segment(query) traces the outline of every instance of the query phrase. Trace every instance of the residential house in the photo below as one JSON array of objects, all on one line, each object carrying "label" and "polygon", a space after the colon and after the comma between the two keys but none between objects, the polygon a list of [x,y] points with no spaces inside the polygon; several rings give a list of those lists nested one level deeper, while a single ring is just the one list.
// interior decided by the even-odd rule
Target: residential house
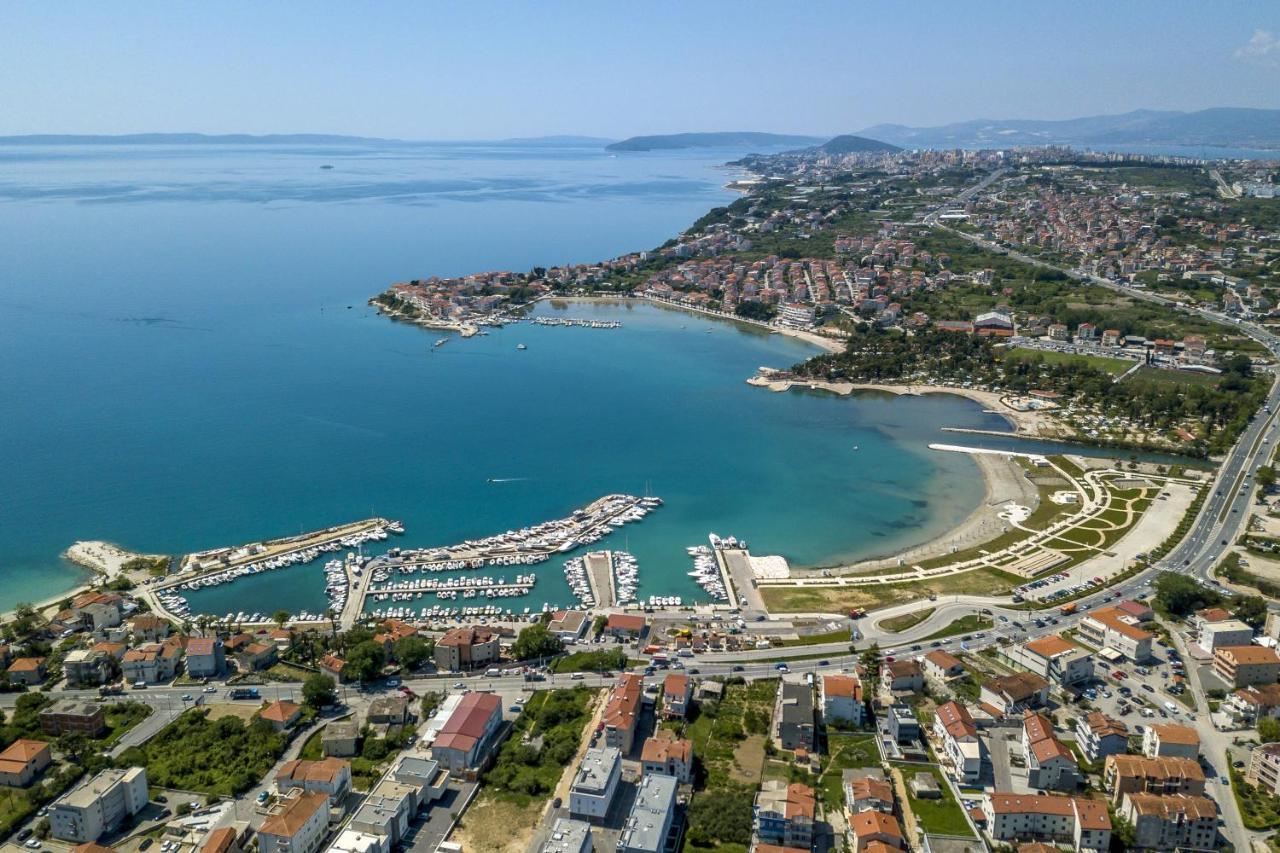
[{"label": "residential house", "polygon": [[917,661],[908,659],[882,662],[880,673],[881,686],[884,690],[894,693],[917,693],[923,689],[923,670]]},{"label": "residential house", "polygon": [[436,736],[431,746],[431,757],[444,768],[455,773],[474,773],[486,763],[502,722],[502,702],[499,696],[488,693],[472,692],[463,696]]},{"label": "residential house", "polygon": [[1009,843],[1021,841],[1047,841],[1073,844],[1075,850],[1087,853],[1106,853],[1110,847],[1111,822],[1105,805],[1100,801],[1062,795],[1024,795],[1009,793],[993,793],[982,803],[988,831],[996,841]]},{"label": "residential house", "polygon": [[450,630],[435,643],[434,659],[438,669],[448,671],[464,671],[494,663],[500,659],[500,643],[498,634],[485,628],[475,627],[458,627]]},{"label": "residential house", "polygon": [[876,811],[864,811],[849,816],[848,824],[849,834],[853,840],[852,847],[855,853],[882,853],[893,850],[904,850],[908,847],[900,824],[894,815]]},{"label": "residential house", "polygon": [[575,642],[583,637],[590,622],[587,612],[580,610],[559,610],[554,612],[551,621],[547,624],[548,631],[566,643]]},{"label": "residential house", "polygon": [[1258,684],[1273,684],[1280,680],[1280,658],[1274,649],[1262,646],[1246,645],[1220,647],[1215,649],[1213,663],[1215,672],[1225,681],[1233,687],[1241,687]]},{"label": "residential house", "polygon": [[860,728],[864,723],[866,714],[861,680],[855,675],[822,675],[820,682],[820,699],[823,721],[829,725],[840,723]]},{"label": "residential house", "polygon": [[158,683],[171,680],[177,675],[178,667],[182,654],[182,645],[175,637],[162,643],[149,643],[127,650],[121,662],[121,670],[125,679],[130,682]]},{"label": "residential house", "polygon": [[269,807],[268,814],[257,831],[258,853],[316,853],[328,831],[329,799],[322,791],[311,792],[296,790]]},{"label": "residential house", "polygon": [[1041,706],[1047,701],[1050,686],[1047,680],[1041,676],[1027,672],[987,679],[981,685],[979,703],[991,716],[999,718],[1021,714],[1024,710]]},{"label": "residential house", "polygon": [[334,679],[335,683],[344,683],[347,679],[345,672],[346,666],[346,660],[336,653],[328,652],[318,661],[317,666],[320,672]]},{"label": "residential house", "polygon": [[119,828],[126,819],[142,810],[148,804],[148,789],[146,771],[141,766],[124,769],[110,769],[104,770],[65,793],[53,803],[48,814],[51,834],[58,839],[78,843],[93,842],[103,835]]},{"label": "residential house", "polygon": [[609,614],[604,631],[605,635],[627,642],[634,642],[639,640],[646,632],[647,623],[643,616],[628,614],[616,614]]},{"label": "residential house", "polygon": [[278,658],[278,648],[273,642],[255,641],[244,646],[235,653],[235,659],[242,672],[251,672],[266,669],[275,664]]},{"label": "residential house", "polygon": [[1154,724],[1147,726],[1143,736],[1143,753],[1147,758],[1164,757],[1181,757],[1195,759],[1199,754],[1200,741],[1198,733],[1191,727],[1173,724]]},{"label": "residential house", "polygon": [[73,699],[61,699],[37,713],[42,732],[55,736],[71,732],[82,734],[90,738],[100,737],[106,730],[105,712],[102,705],[92,702]]},{"label": "residential house", "polygon": [[754,837],[760,842],[809,850],[812,846],[815,828],[816,799],[814,790],[806,785],[795,783],[788,784],[781,780],[765,780],[756,796],[754,810]]},{"label": "residential house", "polygon": [[1267,717],[1280,718],[1280,684],[1266,684],[1240,688],[1227,697],[1223,708],[1233,716],[1247,723],[1253,723]]},{"label": "residential house", "polygon": [[971,715],[966,707],[954,701],[948,701],[936,709],[933,727],[934,738],[941,744],[943,753],[953,769],[954,774],[962,784],[975,785],[980,781],[983,762],[983,745]]},{"label": "residential house", "polygon": [[380,696],[370,704],[366,722],[383,736],[393,727],[402,727],[407,725],[415,719],[412,703],[408,697],[402,695],[395,694],[387,696]]},{"label": "residential house", "polygon": [[0,785],[11,788],[29,786],[51,762],[50,746],[47,742],[23,738],[19,738],[0,753]]},{"label": "residential house", "polygon": [[643,772],[650,773],[664,773],[674,777],[683,784],[691,784],[693,780],[693,747],[691,741],[676,737],[670,730],[659,730],[654,736],[645,740],[642,749],[641,763]]},{"label": "residential house", "polygon": [[1117,754],[1106,757],[1104,765],[1103,786],[1113,804],[1119,804],[1126,793],[1146,793],[1162,795],[1181,794],[1194,796],[1203,795],[1205,791],[1205,775],[1198,761],[1190,758],[1151,758],[1136,755]]},{"label": "residential house", "polygon": [[613,747],[593,748],[587,750],[574,777],[569,794],[569,814],[576,818],[600,821],[606,817],[614,801],[621,772],[621,752]]},{"label": "residential house", "polygon": [[31,686],[39,685],[45,679],[45,657],[22,657],[16,659],[8,666],[6,673],[10,683]]},{"label": "residential house", "polygon": [[800,748],[812,751],[816,748],[814,703],[812,688],[804,678],[787,676],[783,678],[777,694],[773,718],[773,738],[780,748],[792,750]]},{"label": "residential house", "polygon": [[349,829],[386,839],[387,850],[394,850],[406,840],[410,824],[419,805],[419,789],[414,785],[404,783],[394,779],[385,778],[372,789],[358,808],[348,824]]},{"label": "residential house", "polygon": [[1218,826],[1218,809],[1213,801],[1203,796],[1170,795],[1166,796],[1138,793],[1125,794],[1118,813],[1132,824],[1135,836],[1134,849],[1145,850],[1214,851],[1222,848],[1217,844]]},{"label": "residential house", "polygon": [[1125,609],[1113,606],[1091,610],[1077,625],[1078,636],[1087,643],[1108,653],[1117,653],[1137,662],[1142,662],[1151,658],[1151,644],[1155,634],[1139,627],[1141,619]]},{"label": "residential house", "polygon": [[842,773],[842,784],[846,810],[850,815],[870,810],[890,813],[894,811],[895,799],[893,785],[885,778],[884,771],[879,768],[846,769]]},{"label": "residential house", "polygon": [[133,636],[135,641],[139,643],[161,641],[171,633],[172,626],[168,620],[151,614],[138,614],[130,619],[128,623],[129,629]]},{"label": "residential house", "polygon": [[225,655],[222,642],[215,637],[196,637],[188,640],[186,651],[186,668],[189,675],[196,678],[216,677],[221,675],[225,667]]},{"label": "residential house", "polygon": [[321,737],[322,751],[325,756],[332,757],[351,757],[358,754],[358,746],[360,727],[356,720],[338,720],[329,723],[324,727]]},{"label": "residential house", "polygon": [[1122,754],[1126,752],[1128,747],[1128,728],[1124,723],[1114,719],[1099,711],[1092,711],[1077,720],[1076,733],[1076,741],[1088,761],[1095,764],[1110,755]]},{"label": "residential house", "polygon": [[96,632],[121,625],[123,613],[123,597],[113,593],[97,591],[89,591],[73,598],[71,608],[74,613],[88,621],[92,630]]},{"label": "residential house", "polygon": [[938,650],[933,650],[923,657],[922,669],[925,678],[941,684],[964,673],[965,669],[963,663],[957,658],[946,651]]},{"label": "residential house", "polygon": [[692,691],[692,682],[689,676],[679,673],[670,673],[665,678],[663,684],[662,717],[669,719],[682,719],[688,715]]},{"label": "residential house", "polygon": [[1058,740],[1049,719],[1029,710],[1024,712],[1022,744],[1027,768],[1027,785],[1034,789],[1074,792],[1080,780],[1080,776],[1076,759],[1072,752]]},{"label": "residential house", "polygon": [[380,625],[372,640],[382,646],[388,660],[395,660],[394,651],[395,644],[400,640],[408,637],[417,635],[417,627],[398,619],[386,619]]},{"label": "residential house", "polygon": [[886,728],[897,744],[905,744],[912,743],[920,739],[920,729],[918,720],[910,706],[904,705],[894,705],[889,708],[886,717]]},{"label": "residential house", "polygon": [[277,700],[267,705],[259,714],[260,718],[267,722],[277,731],[283,731],[294,725],[301,717],[302,708],[298,704],[285,700]]},{"label": "residential house", "polygon": [[327,796],[331,807],[339,807],[352,788],[351,764],[347,761],[331,757],[315,761],[309,760],[293,760],[285,762],[275,776],[275,784],[278,792],[283,794],[294,788],[299,788],[308,792],[320,792]]},{"label": "residential house", "polygon": [[643,698],[643,677],[633,673],[624,673],[619,678],[606,701],[602,719],[605,745],[619,749],[623,755],[629,755],[633,746],[636,729],[639,720]]},{"label": "residential house", "polygon": [[113,662],[110,656],[102,651],[96,651],[91,648],[77,648],[67,653],[63,660],[63,670],[70,685],[83,686],[100,685],[110,680],[113,669]]},{"label": "residential house", "polygon": [[678,786],[677,780],[664,774],[646,774],[638,787],[635,799],[618,839],[616,853],[658,853],[672,846],[669,839],[676,814],[676,793]]}]

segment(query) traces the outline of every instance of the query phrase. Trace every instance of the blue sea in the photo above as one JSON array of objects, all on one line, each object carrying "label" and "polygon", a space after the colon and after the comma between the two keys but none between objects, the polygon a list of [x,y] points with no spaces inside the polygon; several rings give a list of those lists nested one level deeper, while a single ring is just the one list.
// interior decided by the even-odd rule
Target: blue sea
[{"label": "blue sea", "polygon": [[[756,554],[780,554],[804,566],[878,555],[932,538],[973,512],[985,493],[976,466],[964,455],[928,451],[943,425],[1000,429],[1004,422],[959,397],[844,399],[817,393],[775,394],[744,384],[759,365],[785,367],[814,354],[809,346],[787,337],[642,303],[543,302],[538,313],[622,320],[615,331],[515,325],[433,348],[439,333],[385,320],[365,303],[394,280],[595,260],[660,244],[713,206],[731,201],[724,163],[739,152],[705,151],[612,155],[591,147],[494,145],[300,147],[274,146],[2,147],[0,155],[0,608],[59,594],[85,577],[58,557],[75,539],[106,539],[143,552],[178,553],[290,534],[377,514],[405,521],[407,533],[390,545],[444,545],[561,516],[607,492],[651,493],[666,506],[603,543],[638,556],[641,595],[699,596],[685,549],[715,533],[746,538]],[[323,577],[316,562],[191,595],[199,612],[324,608]],[[569,603],[559,560],[540,565],[534,594],[511,604]]]}]

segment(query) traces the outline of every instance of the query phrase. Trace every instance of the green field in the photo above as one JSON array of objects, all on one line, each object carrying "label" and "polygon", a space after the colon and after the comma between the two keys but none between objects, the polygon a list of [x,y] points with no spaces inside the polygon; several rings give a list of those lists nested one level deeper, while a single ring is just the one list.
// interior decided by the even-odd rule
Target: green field
[{"label": "green field", "polygon": [[[960,805],[953,795],[949,785],[935,768],[907,763],[893,764],[902,772],[907,786],[909,805],[922,829],[929,834],[973,837],[973,833]],[[911,794],[910,782],[913,776],[920,772],[931,773],[937,781],[943,796],[937,800],[918,799]]]},{"label": "green field", "polygon": [[928,619],[936,609],[931,607],[914,611],[881,621],[878,626],[886,631],[896,633],[904,631]]},{"label": "green field", "polygon": [[1038,357],[1044,364],[1072,364],[1090,367],[1118,376],[1133,367],[1135,361],[1088,354],[1076,354],[1018,347],[1009,350],[1009,355],[1024,361],[1033,361]]},{"label": "green field", "polygon": [[990,617],[974,614],[970,614],[954,621],[942,629],[924,638],[923,641],[936,640],[980,630],[990,629],[994,623]]}]

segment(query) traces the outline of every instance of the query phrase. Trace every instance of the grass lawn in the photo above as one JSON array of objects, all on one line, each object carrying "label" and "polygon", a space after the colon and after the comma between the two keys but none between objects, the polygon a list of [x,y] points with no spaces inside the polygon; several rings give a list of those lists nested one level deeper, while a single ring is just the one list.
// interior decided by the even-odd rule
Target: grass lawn
[{"label": "grass lawn", "polygon": [[627,663],[626,652],[619,648],[599,651],[576,652],[557,659],[552,664],[552,672],[561,673],[615,670],[624,668]]},{"label": "grass lawn", "polygon": [[0,787],[0,838],[6,836],[32,813],[37,809],[32,802],[25,790]]},{"label": "grass lawn", "polygon": [[287,682],[302,682],[315,673],[281,660],[264,671],[264,675],[272,681]]},{"label": "grass lawn", "polygon": [[947,626],[922,639],[926,641],[945,638],[974,631],[988,629],[992,627],[994,623],[990,617],[975,614],[971,614],[955,620]]},{"label": "grass lawn", "polygon": [[834,631],[800,636],[794,639],[786,639],[782,641],[782,647],[791,647],[824,644],[841,642],[846,643],[850,640],[850,633],[846,628]]},{"label": "grass lawn", "polygon": [[828,757],[817,785],[818,793],[828,812],[839,809],[843,801],[842,780],[842,771],[850,768],[881,767],[881,761],[873,733],[844,734],[828,733]]},{"label": "grass lawn", "polygon": [[858,607],[871,609],[923,599],[931,595],[1006,595],[1026,580],[1015,575],[990,568],[982,567],[951,575],[904,583],[838,587],[800,587],[781,585],[761,585],[760,592],[769,612],[841,612]]},{"label": "grass lawn", "polygon": [[[936,769],[908,763],[896,763],[895,765],[903,774],[907,789],[909,805],[919,824],[925,832],[930,834],[972,837],[972,832],[961,807],[954,797],[949,785]],[[915,774],[921,772],[932,773],[941,788],[942,795],[941,799],[917,799],[911,792],[910,783]]]},{"label": "grass lawn", "polygon": [[926,620],[935,612],[935,608],[926,608],[883,620],[877,625],[883,630],[896,633],[906,630]]},{"label": "grass lawn", "polygon": [[111,746],[118,742],[120,738],[152,713],[152,708],[148,705],[138,702],[110,703],[104,706],[107,728],[107,732],[96,742],[105,747]]},{"label": "grass lawn", "polygon": [[298,757],[303,760],[320,760],[323,756],[323,751],[322,738],[324,731],[323,727],[312,734],[303,745]]},{"label": "grass lawn", "polygon": [[1046,364],[1068,364],[1083,365],[1115,375],[1120,375],[1133,366],[1134,361],[1087,354],[1076,354],[1015,347],[1008,354],[1027,362],[1038,356]]},{"label": "grass lawn", "polygon": [[1166,370],[1156,368],[1142,367],[1134,374],[1133,379],[1172,385],[1201,385],[1216,387],[1221,379],[1220,375],[1203,374],[1184,371]]},{"label": "grass lawn", "polygon": [[1231,765],[1231,757],[1227,754],[1227,766],[1230,771],[1231,787],[1239,808],[1244,825],[1250,830],[1268,830],[1280,827],[1280,797],[1269,796],[1259,789],[1247,784],[1242,774]]}]

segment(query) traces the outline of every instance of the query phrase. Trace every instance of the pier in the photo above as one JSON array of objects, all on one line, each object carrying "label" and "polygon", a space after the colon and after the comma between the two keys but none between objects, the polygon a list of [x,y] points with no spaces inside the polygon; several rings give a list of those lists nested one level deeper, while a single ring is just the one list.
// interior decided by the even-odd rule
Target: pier
[{"label": "pier", "polygon": [[616,600],[616,592],[611,552],[605,551],[598,551],[585,554],[584,559],[588,578],[596,604],[596,608],[604,609],[612,607]]},{"label": "pier", "polygon": [[[348,574],[351,583],[341,615],[341,624],[344,630],[354,626],[364,615],[367,596],[378,593],[374,579],[376,574],[431,572],[532,565],[550,560],[553,556],[569,552],[583,545],[593,544],[626,524],[639,521],[663,503],[659,498],[612,494],[598,499],[567,517],[447,547],[404,550],[395,549],[368,562],[359,578]],[[609,602],[616,600],[612,583],[612,559],[605,564],[610,584],[596,586],[597,606],[605,589],[609,590]]]}]

